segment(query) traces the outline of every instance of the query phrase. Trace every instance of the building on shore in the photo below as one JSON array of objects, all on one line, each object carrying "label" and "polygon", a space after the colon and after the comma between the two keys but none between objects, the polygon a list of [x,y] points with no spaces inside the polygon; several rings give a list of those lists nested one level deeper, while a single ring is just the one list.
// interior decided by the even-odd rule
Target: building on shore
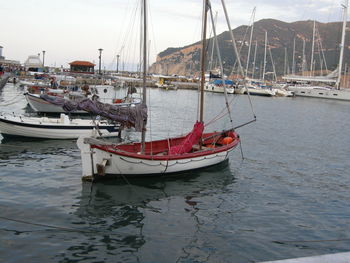
[{"label": "building on shore", "polygon": [[31,72],[43,72],[44,70],[43,63],[38,55],[30,55],[24,63],[25,70]]},{"label": "building on shore", "polygon": [[3,48],[4,47],[0,46],[0,64],[2,68],[3,69],[7,68],[10,69],[15,68],[19,68],[21,65],[19,61],[11,60],[9,60],[5,59],[5,56],[3,56]]},{"label": "building on shore", "polygon": [[75,73],[83,73],[94,74],[94,70],[95,64],[92,63],[87,61],[74,61],[70,63],[69,62],[70,68],[70,72]]}]

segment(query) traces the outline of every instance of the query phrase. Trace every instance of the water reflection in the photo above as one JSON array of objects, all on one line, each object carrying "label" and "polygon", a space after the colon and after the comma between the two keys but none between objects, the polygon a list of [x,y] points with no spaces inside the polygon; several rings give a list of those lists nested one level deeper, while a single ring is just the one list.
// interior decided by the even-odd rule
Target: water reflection
[{"label": "water reflection", "polygon": [[28,157],[32,157],[36,155],[59,155],[63,153],[67,153],[73,150],[77,150],[76,141],[74,140],[47,140],[31,138],[20,137],[10,136],[6,136],[1,139],[0,148],[0,160],[3,159],[19,158],[22,155],[28,155]]},{"label": "water reflection", "polygon": [[[175,246],[180,246],[177,251],[181,251],[184,241],[198,232],[199,224],[198,219],[193,212],[197,211],[196,207],[198,198],[211,196],[225,191],[227,185],[233,184],[234,178],[226,161],[225,163],[196,172],[189,173],[174,177],[135,178],[125,181],[123,179],[97,182],[93,184],[83,182],[81,196],[77,204],[77,208],[74,214],[76,218],[74,223],[77,227],[97,231],[93,234],[87,233],[79,244],[69,247],[64,254],[64,259],[75,260],[79,254],[86,259],[96,254],[100,255],[104,250],[108,250],[105,261],[112,255],[123,255],[123,262],[146,260],[154,257],[150,255],[147,248],[156,246],[159,241],[167,247],[159,246],[163,253],[171,253]],[[177,212],[169,214],[169,206],[177,206]],[[169,217],[173,218],[162,222],[161,217]],[[87,238],[95,242],[86,242]],[[177,236],[170,236],[176,232]]]}]

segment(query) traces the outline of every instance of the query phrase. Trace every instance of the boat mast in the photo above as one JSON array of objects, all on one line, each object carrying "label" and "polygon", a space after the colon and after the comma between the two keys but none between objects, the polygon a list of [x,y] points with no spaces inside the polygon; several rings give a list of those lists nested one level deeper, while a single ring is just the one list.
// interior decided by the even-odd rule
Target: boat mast
[{"label": "boat mast", "polygon": [[264,55],[263,70],[263,74],[262,79],[265,80],[266,67],[266,63],[267,49],[267,31],[265,31],[265,40]]},{"label": "boat mast", "polygon": [[201,71],[200,100],[200,122],[202,122],[203,124],[204,118],[204,94],[205,74],[205,62],[206,44],[206,40],[207,22],[207,18],[208,4],[209,6],[208,0],[203,0],[203,10],[202,39],[201,61]]},{"label": "boat mast", "polygon": [[268,49],[272,65],[273,72],[273,76],[275,80],[276,81],[277,81],[277,77],[275,67],[274,61],[272,55],[271,49],[269,45]]},{"label": "boat mast", "polygon": [[256,62],[257,50],[257,41],[255,41],[255,48],[254,55],[253,64],[252,75],[252,79],[254,79],[255,70],[256,66]]},{"label": "boat mast", "polygon": [[295,47],[296,41],[294,36],[293,45],[293,50],[292,65],[292,75],[295,75]]},{"label": "boat mast", "polygon": [[313,27],[313,31],[312,46],[311,54],[310,69],[310,76],[314,75],[313,74],[314,57],[314,48],[315,36],[316,22],[314,19]]},{"label": "boat mast", "polygon": [[221,0],[225,16],[226,20],[228,26],[231,39],[234,50],[234,54],[236,55],[236,59],[238,62],[239,71],[243,78],[245,76],[244,71],[244,70],[241,63],[240,56],[239,52],[238,52],[235,40],[231,26],[227,11],[226,7],[225,2],[224,0]]},{"label": "boat mast", "polygon": [[287,49],[285,46],[284,51],[285,51],[284,54],[285,52],[284,61],[284,75],[288,74],[287,73],[287,59],[288,61],[287,54]]},{"label": "boat mast", "polygon": [[[212,64],[213,66],[214,49],[215,45],[215,41],[213,39],[212,44],[211,55],[209,65],[209,72],[213,69]],[[215,23],[214,27],[215,27],[217,22],[217,18],[218,12],[216,12],[215,17]]]},{"label": "boat mast", "polygon": [[[146,0],[142,0],[143,2],[143,99],[142,103],[146,105],[147,103],[146,98],[147,100],[146,93],[146,85],[147,65],[147,14],[147,4]],[[143,125],[141,137],[141,152],[144,153],[145,147],[145,139],[146,127],[146,123],[144,120]]]},{"label": "boat mast", "polygon": [[302,75],[305,76],[306,66],[305,50],[305,39],[303,39],[303,47],[302,62]]},{"label": "boat mast", "polygon": [[342,67],[344,51],[345,40],[346,30],[347,19],[348,5],[348,0],[345,0],[345,4],[343,5],[342,5],[344,9],[343,20],[342,34],[341,47],[339,60],[338,73],[338,78],[336,84],[336,88],[339,89],[340,89],[340,83],[341,79]]}]

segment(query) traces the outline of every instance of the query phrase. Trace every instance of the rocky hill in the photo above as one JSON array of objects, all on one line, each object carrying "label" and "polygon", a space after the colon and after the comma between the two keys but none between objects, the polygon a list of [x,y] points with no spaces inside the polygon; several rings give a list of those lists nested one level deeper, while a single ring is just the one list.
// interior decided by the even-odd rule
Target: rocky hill
[{"label": "rocky hill", "polygon": [[[301,21],[290,23],[272,19],[264,19],[254,23],[254,31],[250,57],[249,71],[252,75],[255,49],[255,43],[257,43],[257,48],[254,73],[255,77],[259,77],[262,71],[264,58],[265,34],[267,30],[268,43],[275,66],[277,75],[281,75],[292,71],[293,52],[294,40],[295,38],[295,72],[302,71],[303,43],[305,40],[305,70],[310,69],[313,31],[313,21]],[[197,75],[199,70],[200,52],[201,47],[199,42],[180,48],[169,48],[158,54],[156,61],[150,68],[150,72],[160,74]],[[318,70],[326,68],[325,64],[321,58],[325,58],[327,68],[331,70],[336,68],[338,62],[342,22],[322,23],[316,22],[316,28],[319,34],[316,33],[314,49],[314,69]],[[219,45],[224,66],[225,73],[230,74],[237,71],[236,62],[236,57],[233,52],[232,43],[229,32],[227,31],[218,36]],[[233,30],[236,41],[237,47],[241,49],[240,53],[243,67],[245,68],[247,59],[249,42],[250,27],[243,25]],[[349,47],[350,43],[350,34],[347,34],[345,56],[344,62],[349,61],[350,57]],[[271,57],[268,50],[267,57],[266,72],[273,72]],[[207,53],[210,58],[211,46],[213,42],[213,37],[208,42]],[[213,68],[218,64],[215,54],[212,61]]]}]

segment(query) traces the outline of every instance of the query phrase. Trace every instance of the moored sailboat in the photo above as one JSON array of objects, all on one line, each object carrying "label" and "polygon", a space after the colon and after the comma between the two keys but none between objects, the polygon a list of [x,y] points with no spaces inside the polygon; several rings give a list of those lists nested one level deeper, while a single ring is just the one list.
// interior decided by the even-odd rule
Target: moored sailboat
[{"label": "moored sailboat", "polygon": [[[80,137],[77,143],[81,151],[82,163],[82,177],[86,180],[92,180],[99,176],[121,176],[141,175],[145,176],[181,172],[205,167],[217,164],[227,160],[229,154],[240,142],[239,136],[233,128],[225,131],[204,133],[204,123],[203,119],[204,111],[204,86],[206,31],[207,12],[209,7],[209,0],[204,0],[204,7],[205,9],[203,21],[202,51],[201,60],[201,83],[199,119],[194,125],[192,131],[185,136],[154,141],[145,142],[145,128],[147,119],[143,118],[143,124],[139,131],[142,131],[141,142],[126,144],[112,144]],[[146,55],[146,15],[144,15],[143,68],[143,103],[146,103]],[[143,0],[143,5],[144,14],[146,14],[146,0]]]},{"label": "moored sailboat", "polygon": [[[346,0],[343,6],[344,9],[343,14],[342,37],[340,47],[340,51],[338,67],[332,73],[327,76],[313,76],[309,77],[297,76],[285,76],[284,79],[291,81],[298,81],[307,82],[312,84],[306,84],[292,85],[288,86],[289,90],[293,91],[296,96],[330,99],[350,101],[350,89],[341,88],[341,80],[344,52],[345,44],[346,30],[348,7],[348,0]],[[335,87],[327,85],[321,83],[335,83]],[[335,81],[334,77],[338,77]]]}]

